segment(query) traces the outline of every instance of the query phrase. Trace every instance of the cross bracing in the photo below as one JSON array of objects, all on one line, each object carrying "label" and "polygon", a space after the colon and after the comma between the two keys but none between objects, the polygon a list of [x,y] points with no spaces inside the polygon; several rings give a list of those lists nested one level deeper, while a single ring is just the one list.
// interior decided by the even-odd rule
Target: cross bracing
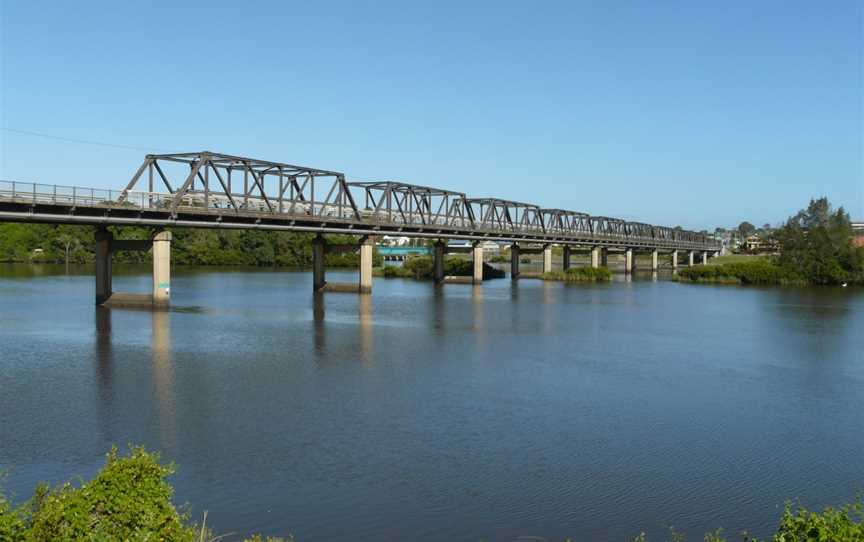
[{"label": "cross bracing", "polygon": [[394,234],[417,237],[530,242],[703,250],[718,250],[720,244],[708,234],[561,209],[547,209],[538,205],[497,198],[471,198],[461,192],[394,181],[350,182],[339,172],[210,152],[148,155],[123,189],[117,191],[4,181],[0,181],[0,220],[7,220],[97,224],[125,224],[225,228],[255,228],[276,230],[356,233],[365,235]]}]

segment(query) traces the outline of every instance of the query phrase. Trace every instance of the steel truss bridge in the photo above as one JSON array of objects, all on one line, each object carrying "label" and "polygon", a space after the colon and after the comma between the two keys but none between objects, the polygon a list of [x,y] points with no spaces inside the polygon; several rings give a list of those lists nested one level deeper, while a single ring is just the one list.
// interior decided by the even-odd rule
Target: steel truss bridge
[{"label": "steel truss bridge", "polygon": [[115,191],[0,180],[0,220],[7,221],[76,224],[274,230],[350,234],[365,236],[389,235],[443,239],[458,239],[660,250],[718,251],[721,244],[710,235],[695,232],[495,198],[471,198],[460,192],[390,181],[372,182],[349,182],[343,173],[204,151],[192,153],[147,155],[124,189]]}]

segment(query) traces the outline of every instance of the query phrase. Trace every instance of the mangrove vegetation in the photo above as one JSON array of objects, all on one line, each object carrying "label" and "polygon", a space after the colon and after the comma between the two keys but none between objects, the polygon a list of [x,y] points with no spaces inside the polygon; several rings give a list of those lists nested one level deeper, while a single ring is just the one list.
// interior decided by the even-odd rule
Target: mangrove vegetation
[{"label": "mangrove vegetation", "polygon": [[572,282],[607,282],[612,280],[612,272],[606,267],[600,267],[596,268],[588,267],[582,267],[580,268],[570,268],[564,271],[553,271],[545,273],[541,276],[545,280]]},{"label": "mangrove vegetation", "polygon": [[[312,233],[286,232],[255,230],[179,229],[172,230],[172,262],[177,265],[224,266],[309,267],[312,261]],[[0,223],[0,262],[41,263],[92,263],[95,258],[94,227],[44,224]],[[333,267],[358,267],[359,256],[355,253],[326,254],[326,265]],[[147,239],[153,232],[147,228],[135,227],[111,228],[115,239]],[[120,251],[113,256],[116,263],[143,263],[151,260],[149,252],[128,252]],[[345,235],[327,235],[328,241],[334,243],[356,242],[356,237]],[[376,249],[373,256],[377,266],[382,263]]]},{"label": "mangrove vegetation", "polygon": [[[415,255],[407,257],[401,266],[385,265],[375,274],[388,278],[412,278],[418,280],[431,280],[433,276],[433,261],[431,256],[422,256]],[[473,276],[473,260],[457,256],[445,256],[444,263],[444,276]],[[505,277],[505,273],[484,262],[483,267],[483,280]]]}]

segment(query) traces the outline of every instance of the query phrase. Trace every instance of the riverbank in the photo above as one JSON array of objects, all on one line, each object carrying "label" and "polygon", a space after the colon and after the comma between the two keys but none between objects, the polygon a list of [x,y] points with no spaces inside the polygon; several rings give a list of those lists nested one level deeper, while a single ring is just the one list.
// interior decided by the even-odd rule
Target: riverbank
[{"label": "riverbank", "polygon": [[[120,455],[115,446],[107,453],[105,464],[94,478],[76,487],[68,482],[53,488],[40,484],[29,501],[14,505],[0,493],[0,540],[13,542],[67,540],[167,540],[179,542],[214,542],[227,536],[217,535],[205,511],[200,523],[191,521],[188,513],[181,513],[173,502],[174,489],[166,479],[177,471],[175,465],[162,463],[159,454],[148,452],[143,447],[131,447],[127,455]],[[821,512],[810,511],[802,506],[794,509],[788,501],[779,522],[778,530],[771,540],[775,542],[794,540],[823,540],[835,542],[859,542],[864,540],[864,510],[861,499],[836,508],[828,507]],[[244,538],[244,542],[286,542],[294,539],[256,535]],[[721,528],[705,535],[704,540],[711,542],[725,542]],[[649,539],[641,532],[632,542],[645,542]],[[684,534],[671,529],[674,539],[683,540]]]},{"label": "riverbank", "polygon": [[673,279],[681,282],[754,285],[805,286],[809,284],[808,280],[802,275],[792,270],[780,266],[767,259],[761,258],[756,260],[733,263],[724,263],[690,267],[679,270]]},{"label": "riverbank", "polygon": [[830,284],[855,285],[864,285],[864,276],[860,273],[851,273],[839,271],[831,271],[836,278],[829,280],[819,279],[824,273],[808,275],[788,266],[783,265],[774,258],[765,256],[732,255],[731,257],[723,257],[711,262],[707,265],[702,265],[681,269],[673,276],[673,280],[692,283],[744,285],[783,286],[809,286]]}]

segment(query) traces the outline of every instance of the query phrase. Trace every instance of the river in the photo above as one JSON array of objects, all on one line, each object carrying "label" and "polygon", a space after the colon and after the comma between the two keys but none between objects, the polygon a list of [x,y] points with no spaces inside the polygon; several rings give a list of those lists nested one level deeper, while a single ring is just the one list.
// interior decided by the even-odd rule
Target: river
[{"label": "river", "polygon": [[[647,277],[601,285],[568,285],[531,280],[492,280],[479,287],[376,278],[371,296],[332,293],[313,297],[309,272],[177,269],[172,278],[172,310],[165,312],[94,308],[94,282],[90,270],[4,265],[0,267],[0,468],[8,471],[2,487],[18,501],[28,498],[38,480],[56,483],[94,475],[112,444],[140,443],[178,464],[175,501],[189,504],[196,519],[207,509],[209,522],[218,532],[292,534],[300,541],[430,540],[511,540],[527,536],[620,542],[643,531],[662,541],[671,525],[698,540],[704,531],[722,526],[732,536],[745,528],[758,537],[772,534],[786,498],[815,507],[848,502],[864,487],[864,290],[848,288],[760,288],[679,284]],[[114,290],[146,292],[151,280],[146,268],[118,269]],[[356,274],[330,271],[328,280],[356,280]]]}]

